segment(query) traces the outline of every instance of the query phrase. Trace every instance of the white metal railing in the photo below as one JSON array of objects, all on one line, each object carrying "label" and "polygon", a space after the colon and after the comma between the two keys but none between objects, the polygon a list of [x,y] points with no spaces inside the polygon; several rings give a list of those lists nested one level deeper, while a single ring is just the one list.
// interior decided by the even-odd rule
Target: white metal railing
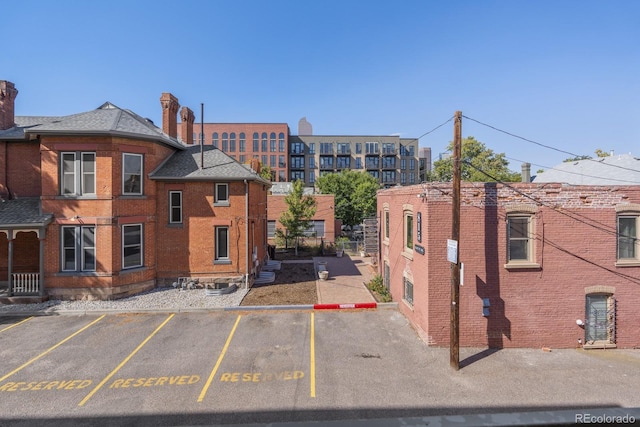
[{"label": "white metal railing", "polygon": [[39,277],[39,273],[13,273],[12,276],[13,289],[13,293],[17,294],[38,293],[40,284]]}]

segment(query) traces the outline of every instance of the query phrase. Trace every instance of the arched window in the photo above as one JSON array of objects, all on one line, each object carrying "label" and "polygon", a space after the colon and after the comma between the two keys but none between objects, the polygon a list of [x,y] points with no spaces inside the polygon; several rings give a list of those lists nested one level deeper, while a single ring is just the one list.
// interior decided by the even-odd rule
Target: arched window
[{"label": "arched window", "polygon": [[219,140],[219,136],[217,132],[214,132],[212,135],[212,142],[214,147],[217,148],[218,148]]},{"label": "arched window", "polygon": [[230,135],[230,139],[229,144],[230,142],[229,151],[231,152],[235,152],[236,150],[236,135],[233,131]]},{"label": "arched window", "polygon": [[246,150],[246,137],[244,132],[241,132],[239,135],[239,151],[241,152],[245,152]]},{"label": "arched window", "polygon": [[259,134],[256,132],[254,132],[253,135],[253,152],[259,152]]},{"label": "arched window", "polygon": [[222,150],[223,152],[227,152],[228,150],[228,134],[229,133],[225,132],[222,135]]}]

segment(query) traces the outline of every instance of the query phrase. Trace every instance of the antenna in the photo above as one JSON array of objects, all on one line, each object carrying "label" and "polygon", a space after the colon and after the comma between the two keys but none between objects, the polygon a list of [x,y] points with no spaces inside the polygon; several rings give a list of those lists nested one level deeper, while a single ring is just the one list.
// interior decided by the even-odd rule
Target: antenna
[{"label": "antenna", "polygon": [[204,121],[203,117],[204,113],[204,103],[201,103],[201,122],[200,143],[200,155],[201,153],[200,169],[204,169],[204,156],[203,152],[204,136]]}]

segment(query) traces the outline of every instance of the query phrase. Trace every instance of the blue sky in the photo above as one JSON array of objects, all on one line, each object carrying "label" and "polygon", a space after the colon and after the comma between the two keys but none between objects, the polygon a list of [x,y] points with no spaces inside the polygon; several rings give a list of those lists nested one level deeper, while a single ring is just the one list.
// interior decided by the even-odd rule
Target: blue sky
[{"label": "blue sky", "polygon": [[[451,118],[457,109],[470,118],[533,141],[578,155],[592,155],[596,149],[640,155],[640,2],[634,0],[610,1],[571,0],[471,1],[282,0],[138,1],[42,1],[22,0],[3,4],[0,34],[4,43],[0,63],[0,79],[13,81],[20,92],[15,104],[17,115],[67,115],[94,109],[107,100],[161,124],[160,93],[171,92],[196,113],[196,121],[200,122],[200,102],[205,104],[204,122],[285,122],[296,135],[299,118],[307,117],[316,135],[398,135],[417,138]],[[510,158],[510,169],[519,172],[521,161],[530,161],[533,170],[555,166],[570,155],[515,138],[468,119],[463,119],[463,137],[474,136],[489,148]],[[450,122],[420,139],[420,146],[432,147],[434,161],[452,139],[454,125]]]}]

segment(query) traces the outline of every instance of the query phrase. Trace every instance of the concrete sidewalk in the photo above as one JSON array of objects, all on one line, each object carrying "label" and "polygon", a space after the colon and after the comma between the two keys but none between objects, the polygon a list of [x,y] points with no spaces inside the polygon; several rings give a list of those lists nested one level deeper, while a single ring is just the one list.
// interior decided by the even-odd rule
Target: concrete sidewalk
[{"label": "concrete sidewalk", "polygon": [[[318,304],[331,304],[375,302],[374,298],[365,285],[376,275],[371,268],[371,258],[345,254],[341,257],[332,256],[330,257],[313,257],[316,274],[316,279],[318,299]],[[317,275],[318,269],[318,265],[323,262],[326,262],[326,268],[329,272],[329,276],[327,280],[320,280]]]}]

